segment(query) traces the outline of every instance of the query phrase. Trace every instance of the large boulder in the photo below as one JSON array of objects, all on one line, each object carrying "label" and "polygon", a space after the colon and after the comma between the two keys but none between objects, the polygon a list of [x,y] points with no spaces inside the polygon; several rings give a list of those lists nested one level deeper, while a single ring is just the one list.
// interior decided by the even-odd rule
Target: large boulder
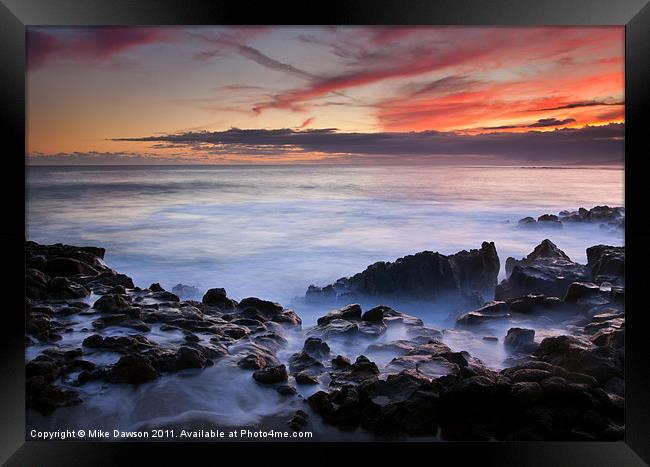
[{"label": "large boulder", "polygon": [[499,269],[499,262],[494,243],[483,242],[481,248],[468,251],[464,250],[453,255],[446,256],[437,252],[425,251],[400,258],[393,262],[377,262],[367,267],[364,271],[347,278],[342,278],[325,287],[310,286],[305,298],[321,300],[343,297],[347,300],[355,298],[374,297],[407,298],[411,300],[422,300],[441,299],[481,292],[491,292],[496,283]]},{"label": "large boulder", "polygon": [[587,267],[590,271],[593,279],[596,283],[609,282],[616,285],[624,285],[625,279],[625,247],[618,247],[603,245],[596,245],[587,249],[587,256],[588,262]]},{"label": "large boulder", "polygon": [[505,300],[524,296],[530,294],[542,294],[563,299],[571,283],[588,280],[589,274],[586,267],[574,262],[561,250],[549,240],[545,239],[534,250],[531,254],[521,260],[510,258],[506,261],[506,270],[509,276],[496,287],[495,300]]},{"label": "large boulder", "polygon": [[225,289],[221,288],[212,288],[207,291],[204,295],[202,299],[203,303],[209,306],[214,306],[220,309],[225,311],[234,309],[236,307],[237,303],[233,300],[227,297]]},{"label": "large boulder", "polygon": [[497,285],[497,278],[500,267],[500,263],[494,242],[483,242],[480,249],[465,250],[449,256],[449,260],[456,280],[461,290],[468,292],[491,293]]}]

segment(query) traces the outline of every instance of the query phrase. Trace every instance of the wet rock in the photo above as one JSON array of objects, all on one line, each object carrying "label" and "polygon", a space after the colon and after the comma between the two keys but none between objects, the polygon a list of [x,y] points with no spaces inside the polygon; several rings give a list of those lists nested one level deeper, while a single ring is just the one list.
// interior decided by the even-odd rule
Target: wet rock
[{"label": "wet rock", "polygon": [[181,346],[176,352],[176,369],[180,370],[188,368],[203,368],[212,364],[200,350],[186,346]]},{"label": "wet rock", "polygon": [[288,396],[295,395],[297,391],[295,387],[288,385],[281,385],[276,388],[276,391],[280,394],[284,396]]},{"label": "wet rock", "polygon": [[586,339],[573,336],[557,336],[543,339],[535,353],[537,357],[544,361],[560,366],[568,370],[585,374],[603,382],[615,376],[623,376],[623,364],[616,350],[610,347],[599,347]]},{"label": "wet rock", "polygon": [[307,399],[310,406],[316,413],[320,414],[326,422],[344,429],[352,429],[358,426],[361,418],[360,414],[359,399],[359,395],[356,388],[349,386],[344,386],[329,394],[323,391],[318,391]]},{"label": "wet rock", "polygon": [[129,328],[144,332],[148,332],[152,330],[149,326],[139,319],[133,318],[126,314],[106,314],[91,323],[95,329],[102,329],[113,326]]},{"label": "wet rock", "polygon": [[504,343],[505,347],[513,351],[522,352],[529,352],[535,349],[535,345],[534,340],[535,332],[533,329],[515,328],[510,328],[507,333],[504,339]]},{"label": "wet rock", "polygon": [[131,306],[131,299],[128,295],[108,294],[102,296],[93,304],[93,308],[102,312],[118,312],[123,309]]},{"label": "wet rock", "polygon": [[390,375],[385,381],[378,380],[362,385],[359,389],[361,411],[360,409],[361,426],[374,432],[385,434],[397,432],[403,432],[414,435],[433,434],[437,432],[437,415],[439,400],[439,386],[416,374],[403,372],[397,375]]},{"label": "wet rock", "polygon": [[54,257],[45,261],[44,272],[51,276],[56,276],[67,277],[79,275],[89,275],[94,276],[98,274],[98,271],[88,264],[76,259],[68,257]]},{"label": "wet rock", "polygon": [[594,281],[599,284],[606,281],[616,285],[623,285],[625,278],[625,247],[618,247],[603,245],[596,245],[587,249],[587,257],[588,261],[587,268],[591,271],[591,275]]},{"label": "wet rock", "polygon": [[288,381],[288,374],[285,365],[280,365],[273,367],[266,367],[262,369],[258,370],[253,373],[253,378],[258,382],[262,384],[273,384]]},{"label": "wet rock", "polygon": [[341,369],[350,367],[352,364],[350,360],[350,359],[341,355],[337,355],[333,360],[332,358],[332,365],[333,369]]},{"label": "wet rock", "polygon": [[64,390],[46,381],[44,377],[40,376],[34,376],[26,380],[25,388],[26,400],[26,406],[44,415],[48,415],[58,408],[82,403],[76,391],[68,390]]},{"label": "wet rock", "polygon": [[301,410],[297,410],[292,419],[287,423],[294,431],[299,431],[303,428],[308,424],[309,415]]},{"label": "wet rock", "polygon": [[25,271],[25,283],[26,287],[25,294],[27,298],[37,299],[44,298],[47,294],[47,289],[48,277],[38,269],[28,268]]},{"label": "wet rock", "polygon": [[500,268],[500,263],[494,242],[483,242],[480,249],[465,250],[449,256],[450,265],[460,289],[466,292],[492,293],[497,284],[497,278]]},{"label": "wet rock", "polygon": [[377,376],[380,372],[376,364],[363,355],[357,357],[354,363],[347,367],[343,367],[339,370],[335,370],[331,372],[332,379],[329,386],[342,386],[348,384],[358,384],[364,381],[377,379]]},{"label": "wet rock", "polygon": [[597,346],[603,346],[613,348],[615,349],[624,348],[625,344],[625,331],[624,327],[616,327],[612,326],[601,330],[592,336],[590,340]]},{"label": "wet rock", "polygon": [[523,218],[518,221],[518,226],[521,227],[536,227],[537,225],[537,221],[532,217],[528,216]]},{"label": "wet rock", "polygon": [[[337,310],[331,311],[326,315],[317,319],[317,325],[324,325],[336,320],[358,321],[361,320],[362,312],[361,306],[358,304],[351,304]],[[369,321],[376,321],[374,320],[366,320]],[[383,317],[383,311],[382,313],[382,319]]]},{"label": "wet rock", "polygon": [[262,322],[268,321],[290,325],[298,325],[302,322],[299,316],[293,310],[287,309],[276,303],[254,297],[249,297],[241,301],[238,306],[237,315],[245,318],[256,319]]},{"label": "wet rock", "polygon": [[492,323],[497,323],[505,321],[510,317],[509,308],[506,302],[502,301],[494,301],[487,304],[481,308],[464,314],[458,317],[456,321],[456,327],[461,328],[465,328],[482,327],[490,325]]},{"label": "wet rock", "polygon": [[463,298],[463,294],[489,289],[495,284],[499,268],[499,260],[493,243],[483,242],[481,249],[460,252],[454,255],[446,256],[437,252],[425,251],[400,258],[393,262],[378,262],[369,266],[362,272],[348,278],[341,278],[333,284],[321,288],[311,285],[307,292],[306,298],[320,300],[339,297],[407,297],[411,300],[426,300],[448,298]]},{"label": "wet rock", "polygon": [[89,295],[90,293],[85,287],[70,280],[64,277],[54,277],[47,282],[47,295],[53,298],[70,299],[85,297]]},{"label": "wet rock", "polygon": [[128,289],[133,289],[134,285],[133,280],[129,277],[123,274],[116,273],[115,271],[107,271],[102,273],[98,276],[87,282],[84,285],[92,290],[100,289],[105,286],[109,288],[120,285]]},{"label": "wet rock", "polygon": [[364,312],[361,318],[364,321],[379,322],[383,321],[385,311],[390,310],[390,308],[383,306],[378,306]]},{"label": "wet rock", "polygon": [[178,296],[170,292],[169,292],[162,290],[163,291],[158,291],[152,294],[151,293],[151,298],[162,301],[167,302],[180,302],[180,300]]},{"label": "wet rock", "polygon": [[243,369],[258,370],[268,366],[272,367],[276,367],[280,365],[280,362],[271,352],[259,347],[256,353],[250,353],[238,361],[237,365]]},{"label": "wet rock", "polygon": [[507,278],[496,287],[495,299],[500,300],[515,298],[531,294],[541,294],[560,298],[564,297],[570,284],[588,279],[588,274],[585,266],[575,263],[569,259],[567,255],[554,245],[550,240],[546,239],[539,245],[525,258],[519,261],[509,258],[506,262],[506,272],[510,271]]},{"label": "wet rock", "polygon": [[546,227],[555,227],[559,228],[562,227],[562,223],[556,215],[550,214],[544,214],[537,219],[538,225]]},{"label": "wet rock", "polygon": [[147,288],[153,292],[163,292],[165,291],[163,287],[158,283],[153,283]]},{"label": "wet rock", "polygon": [[82,343],[83,347],[103,349],[126,353],[135,352],[139,352],[150,348],[157,347],[156,343],[149,340],[144,336],[135,334],[124,336],[110,336],[104,337],[98,334],[94,334],[84,339]]},{"label": "wet rock", "polygon": [[303,348],[303,352],[316,359],[322,360],[330,357],[331,351],[329,345],[321,339],[312,337],[310,337],[305,340]]},{"label": "wet rock", "polygon": [[319,384],[319,380],[317,376],[305,371],[302,371],[295,374],[294,377],[297,384],[306,385],[314,385]]},{"label": "wet rock", "polygon": [[558,311],[562,310],[562,300],[557,297],[547,297],[543,294],[529,294],[525,296],[508,299],[506,301],[509,311],[525,314],[546,314],[550,312]]},{"label": "wet rock", "polygon": [[308,372],[312,374],[319,374],[324,370],[324,365],[317,359],[313,357],[305,351],[300,351],[302,352],[294,354],[288,360],[290,373],[294,374],[300,372]]},{"label": "wet rock", "polygon": [[117,363],[110,368],[104,375],[104,379],[109,382],[116,384],[140,384],[155,379],[159,376],[159,372],[155,369],[147,358],[138,354],[129,354],[120,358]]}]

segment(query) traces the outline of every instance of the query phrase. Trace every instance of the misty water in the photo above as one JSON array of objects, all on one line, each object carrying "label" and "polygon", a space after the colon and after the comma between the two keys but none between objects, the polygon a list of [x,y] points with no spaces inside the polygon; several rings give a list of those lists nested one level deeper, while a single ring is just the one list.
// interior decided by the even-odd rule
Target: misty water
[{"label": "misty water", "polygon": [[[236,300],[251,296],[277,301],[296,310],[306,329],[329,309],[306,305],[302,299],[309,284],[325,285],[365,269],[367,265],[426,250],[449,254],[465,249],[479,248],[482,241],[494,241],[503,267],[507,256],[524,257],[544,238],[549,238],[574,260],[586,263],[585,248],[597,244],[623,245],[623,230],[592,225],[566,224],[562,229],[518,229],[518,218],[598,205],[623,206],[624,197],[623,169],[608,167],[577,168],[393,166],[377,167],[306,166],[188,167],[28,167],[27,172],[26,230],[29,241],[105,246],[107,265],[132,277],[140,288],[157,281],[168,290],[179,283],[195,286],[201,291],[222,286]],[[233,369],[235,356],[218,360],[214,366],[200,371],[186,370],[137,387],[90,383],[76,388],[85,402],[79,406],[59,409],[50,417],[30,413],[27,425],[52,428],[93,426],[109,429],[199,423],[229,426],[273,426],[275,417],[304,407],[254,383],[249,372]],[[507,356],[502,346],[471,339],[461,332],[449,331],[443,341],[455,350],[466,350],[498,369]],[[447,309],[421,310],[412,304],[389,304],[398,309],[421,317],[430,327],[453,328]],[[78,317],[69,317],[73,333],[65,334],[60,346],[79,347],[85,335],[77,331],[90,325]],[[158,342],[183,342],[182,334],[154,329],[149,337]],[[333,351],[354,357],[363,351],[363,345],[332,343]],[[289,347],[282,352],[283,358],[302,347],[304,333],[289,333]],[[117,360],[115,354],[98,352],[87,357],[97,363]],[[538,330],[538,337],[565,332],[550,325]],[[310,422],[315,433],[328,431],[314,416]],[[33,358],[44,346],[29,347],[27,358]],[[298,388],[306,396],[318,388]],[[379,354],[374,357],[379,365],[386,363]],[[134,332],[115,328],[114,334]]]}]

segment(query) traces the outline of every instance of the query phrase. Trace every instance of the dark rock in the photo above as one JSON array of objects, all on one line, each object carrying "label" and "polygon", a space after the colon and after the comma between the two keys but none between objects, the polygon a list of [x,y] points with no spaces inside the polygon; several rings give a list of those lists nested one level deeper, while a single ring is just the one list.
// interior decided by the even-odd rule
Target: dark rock
[{"label": "dark rock", "polygon": [[545,314],[551,312],[557,311],[562,309],[562,301],[557,297],[547,297],[543,294],[528,294],[528,295],[511,299],[507,299],[506,302],[510,311],[525,314]]},{"label": "dark rock", "polygon": [[524,217],[518,221],[518,226],[521,227],[528,227],[537,226],[537,221],[532,217]]},{"label": "dark rock", "polygon": [[167,302],[180,302],[180,300],[178,296],[170,292],[169,292],[162,290],[163,291],[159,291],[152,293],[151,298]]},{"label": "dark rock", "polygon": [[238,314],[243,317],[253,319],[257,319],[263,322],[268,321],[291,325],[298,325],[302,322],[298,315],[292,310],[283,308],[280,304],[253,297],[242,299],[238,306]]},{"label": "dark rock", "polygon": [[195,348],[185,346],[181,346],[176,353],[176,369],[179,370],[187,368],[203,368],[207,366],[211,363],[200,351]]},{"label": "dark rock", "polygon": [[486,326],[490,324],[490,323],[501,322],[509,318],[510,316],[508,305],[503,301],[494,301],[487,304],[481,308],[464,314],[458,317],[456,321],[456,327],[461,328],[468,328]]},{"label": "dark rock", "polygon": [[288,423],[291,428],[295,431],[299,431],[307,425],[309,416],[308,414],[301,410],[297,410],[292,419]]},{"label": "dark rock", "polygon": [[31,268],[27,268],[25,271],[25,281],[26,287],[25,294],[27,298],[37,299],[44,298],[47,294],[47,289],[48,277],[39,270]]},{"label": "dark rock", "polygon": [[259,349],[256,353],[250,353],[240,360],[237,363],[240,368],[245,369],[258,370],[264,368],[268,366],[275,367],[280,365],[280,361],[272,354],[268,351],[264,351],[263,349]]},{"label": "dark rock", "polygon": [[515,328],[510,328],[507,333],[504,339],[504,344],[509,350],[520,352],[528,352],[534,350],[535,346],[534,341],[535,332],[533,329]]},{"label": "dark rock", "polygon": [[342,297],[407,297],[412,300],[426,300],[446,298],[450,295],[454,297],[463,297],[463,293],[469,293],[488,290],[495,285],[499,267],[499,260],[493,243],[484,242],[480,250],[462,251],[454,255],[446,256],[436,252],[425,251],[400,258],[393,262],[378,262],[369,266],[362,272],[348,278],[341,278],[334,283],[322,288],[311,285],[306,295],[307,299],[320,299]]},{"label": "dark rock", "polygon": [[295,374],[294,377],[297,384],[306,385],[315,385],[319,383],[318,377],[304,371],[302,371]]},{"label": "dark rock", "polygon": [[331,386],[343,386],[347,384],[358,384],[364,381],[375,380],[380,373],[376,364],[363,355],[357,357],[355,362],[349,366],[336,370],[331,373],[332,379],[330,383]]},{"label": "dark rock", "polygon": [[94,334],[84,339],[82,343],[83,347],[106,349],[126,353],[143,351],[157,346],[157,344],[149,340],[145,337],[137,334],[125,336],[110,336],[104,337],[98,334]]},{"label": "dark rock", "polygon": [[277,392],[282,395],[287,396],[295,395],[297,391],[296,391],[295,387],[288,385],[281,385],[276,388]]},{"label": "dark rock", "polygon": [[48,415],[58,408],[81,403],[77,391],[67,390],[63,390],[56,386],[48,382],[41,376],[36,376],[27,378],[25,386],[26,402],[26,406],[44,415]]},{"label": "dark rock", "polygon": [[89,295],[90,293],[85,287],[79,284],[75,283],[64,277],[53,277],[47,284],[47,295],[53,298],[70,299],[85,297]]},{"label": "dark rock", "polygon": [[500,263],[494,242],[483,242],[480,249],[465,250],[449,256],[450,265],[460,289],[466,292],[492,293],[497,284],[497,278],[500,268]]},{"label": "dark rock", "polygon": [[223,310],[229,310],[234,309],[236,305],[235,301],[227,297],[225,289],[221,288],[214,288],[208,290],[204,295],[202,299],[203,303],[210,306],[215,306]]},{"label": "dark rock", "polygon": [[326,422],[344,429],[353,429],[359,425],[360,419],[359,395],[356,389],[351,386],[345,386],[329,394],[323,391],[318,391],[307,399],[310,406],[315,412],[321,415]]},{"label": "dark rock", "polygon": [[[358,304],[351,304],[339,309],[330,312],[326,315],[317,319],[317,325],[323,325],[327,324],[336,319],[341,320],[356,321],[361,320],[362,312],[361,306]],[[382,319],[383,317],[383,311],[382,313]],[[373,321],[372,319],[367,321]]]},{"label": "dark rock", "polygon": [[300,353],[294,354],[288,359],[289,365],[289,369],[292,374],[299,372],[303,372],[307,371],[313,374],[318,374],[322,372],[324,367],[322,363],[317,359],[313,357],[305,351],[301,351]]},{"label": "dark rock", "polygon": [[605,281],[611,282],[616,285],[623,285],[625,278],[625,247],[617,247],[602,245],[596,245],[587,249],[587,256],[588,262],[587,267],[591,272],[592,278],[599,284]]},{"label": "dark rock", "polygon": [[546,239],[539,245],[525,258],[519,261],[509,258],[506,263],[506,271],[510,270],[509,277],[498,285],[495,292],[495,299],[502,300],[520,297],[529,294],[541,294],[560,298],[564,297],[570,284],[588,279],[588,275],[585,266],[575,263],[569,259],[567,255],[555,246],[550,240]]},{"label": "dark rock", "polygon": [[158,371],[154,368],[146,357],[138,354],[129,354],[120,358],[116,364],[111,367],[104,376],[107,381],[116,384],[137,384],[146,382],[157,378],[159,375]]},{"label": "dark rock", "polygon": [[147,288],[153,292],[163,292],[165,291],[163,287],[158,283],[153,283]]},{"label": "dark rock", "polygon": [[379,322],[383,321],[384,316],[384,312],[390,308],[383,306],[378,306],[364,312],[361,318],[364,321]]},{"label": "dark rock", "polygon": [[108,294],[102,296],[93,304],[93,308],[98,310],[102,312],[118,312],[122,309],[129,307],[131,307],[131,299],[128,295]]},{"label": "dark rock", "polygon": [[582,373],[603,382],[615,376],[623,376],[623,364],[616,350],[610,347],[598,347],[588,340],[572,336],[557,336],[544,338],[535,352],[536,356],[542,360],[562,367],[570,371]]},{"label": "dark rock", "polygon": [[85,284],[87,288],[94,289],[102,286],[111,287],[120,285],[128,289],[133,289],[134,285],[133,280],[129,277],[123,274],[116,273],[115,271],[106,271],[101,274]]},{"label": "dark rock", "polygon": [[96,276],[99,272],[91,266],[79,260],[67,257],[54,257],[47,260],[45,264],[44,270],[48,275],[53,276],[69,277],[79,275],[87,275]]},{"label": "dark rock", "polygon": [[306,339],[303,347],[303,351],[314,358],[319,359],[324,359],[329,357],[331,352],[330,348],[326,342],[318,338],[310,337]]},{"label": "dark rock", "polygon": [[288,377],[287,371],[285,365],[280,365],[273,367],[266,367],[262,369],[258,370],[253,373],[253,378],[258,382],[262,384],[272,384],[287,381]]}]

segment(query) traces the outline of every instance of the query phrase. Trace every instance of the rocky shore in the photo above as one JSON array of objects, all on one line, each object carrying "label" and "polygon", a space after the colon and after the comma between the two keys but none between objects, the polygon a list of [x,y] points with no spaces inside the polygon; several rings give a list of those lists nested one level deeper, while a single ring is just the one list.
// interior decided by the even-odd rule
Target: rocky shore
[{"label": "rocky shore", "polygon": [[540,215],[537,219],[529,216],[523,218],[518,221],[518,227],[525,228],[556,227],[560,228],[567,223],[596,224],[602,227],[624,228],[625,222],[625,207],[596,206],[590,209],[582,207],[575,211],[567,210],[561,211],[557,215],[548,213]]},{"label": "rocky shore", "polygon": [[[523,259],[506,259],[507,278],[497,285],[500,263],[495,244],[484,242],[480,248],[447,256],[427,251],[386,263],[376,263],[360,273],[325,287],[310,286],[306,298],[324,309],[316,324],[303,329],[301,317],[280,304],[254,297],[235,301],[221,287],[208,290],[200,300],[182,300],[178,294],[197,295],[198,290],[180,284],[170,293],[157,284],[140,289],[132,279],[111,269],[105,262],[103,248],[26,243],[26,346],[38,350],[26,364],[27,408],[48,416],[64,407],[84,403],[81,388],[96,381],[109,385],[141,385],[176,372],[194,370],[196,378],[217,362],[228,361],[228,372],[248,372],[255,384],[302,404],[286,421],[292,430],[308,430],[314,415],[339,430],[363,430],[381,436],[435,436],[450,440],[614,440],[623,438],[625,329],[624,288],[624,247],[597,245],[587,249],[588,264],[577,264],[547,238]],[[384,305],[365,309],[357,303],[365,296],[390,299],[405,296],[422,300],[454,300],[458,313],[453,329],[432,329],[420,319]],[[494,368],[462,349],[452,349],[445,339],[456,334],[492,345],[503,345],[509,356],[504,368]],[[288,341],[298,338],[302,343],[295,352],[289,350]],[[173,340],[155,337],[167,333],[181,336]],[[83,335],[79,345],[67,335]],[[563,332],[547,333],[535,330],[551,328]],[[300,388],[314,388],[303,398]],[[361,350],[343,354],[340,348]]]}]

